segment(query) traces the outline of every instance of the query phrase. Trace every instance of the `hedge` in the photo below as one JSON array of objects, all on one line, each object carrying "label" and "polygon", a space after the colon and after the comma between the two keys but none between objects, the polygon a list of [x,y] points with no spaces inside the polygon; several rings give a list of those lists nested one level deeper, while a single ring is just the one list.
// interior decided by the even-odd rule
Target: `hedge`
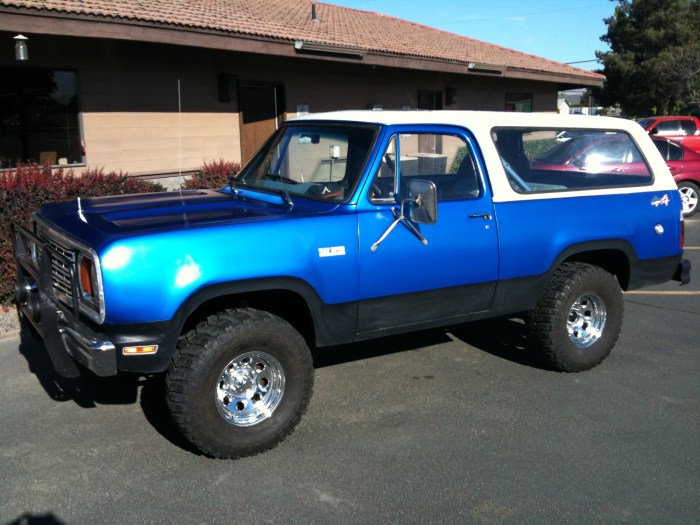
[{"label": "hedge", "polygon": [[[67,170],[63,168],[53,169],[48,165],[28,164],[19,166],[11,170],[0,171],[0,305],[9,305],[14,298],[14,288],[16,273],[9,222],[14,221],[28,226],[31,214],[46,202],[68,200],[78,197],[93,197],[161,191],[166,189],[160,184],[132,177],[122,172],[111,172],[105,173],[103,169],[87,169],[76,175],[72,169]],[[229,177],[238,173],[241,164],[222,160],[205,163],[196,173],[183,184],[183,189],[208,188],[219,188],[228,184]]]},{"label": "hedge", "polygon": [[12,249],[10,222],[14,221],[28,226],[32,212],[38,209],[44,202],[68,200],[78,197],[93,197],[111,195],[139,193],[164,190],[162,185],[130,177],[126,174],[113,172],[105,173],[103,169],[87,169],[77,176],[72,169],[67,170],[60,168],[53,171],[49,165],[28,164],[0,172],[0,304],[8,304],[14,299],[14,287],[16,272]]},{"label": "hedge", "polygon": [[183,189],[216,188],[221,188],[229,184],[230,177],[235,175],[240,171],[241,167],[239,163],[237,163],[220,159],[219,161],[205,162],[201,168],[190,178],[186,180]]}]

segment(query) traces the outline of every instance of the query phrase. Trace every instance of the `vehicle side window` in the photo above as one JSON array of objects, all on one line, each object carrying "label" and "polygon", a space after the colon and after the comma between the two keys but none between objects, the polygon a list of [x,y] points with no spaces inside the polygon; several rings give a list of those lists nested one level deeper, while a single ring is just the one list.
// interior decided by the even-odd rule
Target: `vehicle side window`
[{"label": "vehicle side window", "polygon": [[694,135],[698,132],[696,124],[693,120],[681,120],[680,123],[682,131],[685,135]]},{"label": "vehicle side window", "polygon": [[670,159],[669,143],[665,140],[656,140],[656,139],[652,141],[665,161]]},{"label": "vehicle side window", "polygon": [[[380,169],[376,175],[370,193],[370,198],[373,202],[387,198],[395,199],[395,195],[386,193],[388,187],[394,188],[394,180],[398,172],[400,197],[405,198],[411,180],[429,180],[435,184],[439,201],[455,200],[477,198],[480,194],[479,178],[477,166],[471,146],[461,137],[455,135],[418,133],[416,134],[401,134],[392,138],[383,156]],[[387,179],[393,179],[390,184]]]},{"label": "vehicle side window", "polygon": [[656,131],[656,135],[657,134],[661,136],[667,135],[677,135],[680,133],[680,129],[679,122],[675,120],[669,120],[660,122],[656,125],[652,131]]},{"label": "vehicle side window", "polygon": [[664,159],[671,161],[683,161],[683,150],[680,145],[674,143],[668,142],[668,156]]},{"label": "vehicle side window", "polygon": [[397,174],[397,143],[395,135],[391,139],[382,157],[380,168],[375,176],[371,186],[369,196],[371,202],[376,203],[395,202]]},{"label": "vehicle side window", "polygon": [[626,133],[600,130],[557,130],[526,128],[497,128],[491,133],[511,187],[519,193],[537,193],[559,191],[572,191],[599,188],[647,185],[653,182],[652,174],[636,144]]}]

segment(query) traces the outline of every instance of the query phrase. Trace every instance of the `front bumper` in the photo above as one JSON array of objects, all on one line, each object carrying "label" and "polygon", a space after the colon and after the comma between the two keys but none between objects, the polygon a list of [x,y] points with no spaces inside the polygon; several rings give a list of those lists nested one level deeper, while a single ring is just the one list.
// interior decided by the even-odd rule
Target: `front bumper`
[{"label": "front bumper", "polygon": [[[75,377],[81,374],[75,363],[76,362],[99,376],[112,376],[117,374],[117,353],[115,344],[110,341],[102,339],[90,331],[86,326],[71,321],[61,309],[51,304],[47,304],[42,309],[40,322],[31,322],[42,335],[48,353],[57,371],[65,377]],[[25,315],[24,309],[20,307]]]}]

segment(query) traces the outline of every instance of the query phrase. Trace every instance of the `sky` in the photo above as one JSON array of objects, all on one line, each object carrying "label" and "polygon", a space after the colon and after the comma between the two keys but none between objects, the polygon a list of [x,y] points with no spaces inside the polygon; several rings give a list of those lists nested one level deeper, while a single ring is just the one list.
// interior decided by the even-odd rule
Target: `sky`
[{"label": "sky", "polygon": [[379,0],[323,0],[327,3],[385,14],[426,25],[457,34],[564,63],[583,62],[571,65],[590,70],[600,69],[601,65],[595,61],[595,51],[608,51],[608,45],[599,39],[608,31],[603,19],[612,17],[617,2],[613,0]]}]

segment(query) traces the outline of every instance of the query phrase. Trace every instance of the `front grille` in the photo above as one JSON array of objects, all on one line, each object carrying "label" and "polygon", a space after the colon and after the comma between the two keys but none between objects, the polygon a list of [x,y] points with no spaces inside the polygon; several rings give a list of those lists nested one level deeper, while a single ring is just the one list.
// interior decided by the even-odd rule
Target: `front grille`
[{"label": "front grille", "polygon": [[73,287],[71,279],[71,268],[73,268],[75,263],[75,252],[68,249],[52,239],[48,239],[48,247],[50,248],[52,284],[56,297],[67,305],[72,307],[73,295]]},{"label": "front grille", "polygon": [[[50,289],[44,292],[57,301],[63,304],[62,308],[66,313],[71,312],[76,320],[82,315],[100,324],[104,321],[103,297],[99,261],[92,250],[88,247],[73,240],[56,230],[49,224],[38,220],[35,224],[35,233],[39,242],[36,248],[40,250],[38,259],[42,268],[48,265],[50,272]],[[95,291],[94,295],[88,296],[80,288],[78,264],[83,256],[87,265],[92,261],[95,281],[93,285]]]}]

